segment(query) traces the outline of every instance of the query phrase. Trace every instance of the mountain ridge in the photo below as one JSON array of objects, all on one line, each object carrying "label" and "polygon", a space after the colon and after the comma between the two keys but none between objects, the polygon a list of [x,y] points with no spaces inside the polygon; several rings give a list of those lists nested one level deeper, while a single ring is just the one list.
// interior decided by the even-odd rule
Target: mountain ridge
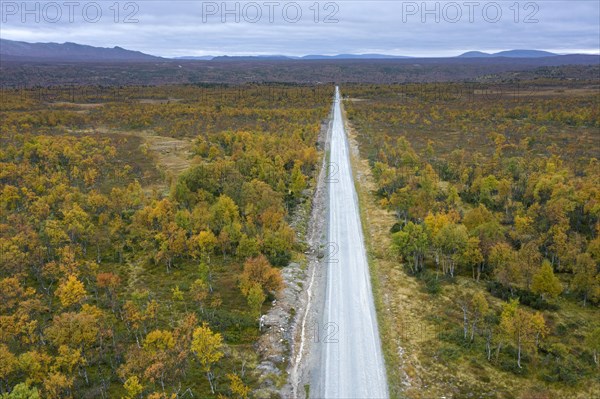
[{"label": "mountain ridge", "polygon": [[491,58],[496,57],[519,58],[533,58],[550,57],[559,56],[560,54],[540,50],[520,49],[513,50],[508,50],[502,51],[495,53],[488,53],[480,51],[469,51],[457,56],[459,58]]},{"label": "mountain ridge", "polygon": [[5,39],[0,39],[0,56],[5,60],[32,60],[55,61],[146,61],[161,60],[162,58],[143,53],[139,51],[129,50],[116,46],[111,48],[86,45],[71,42],[59,43],[50,42],[48,43],[32,43],[21,41],[16,41]]},{"label": "mountain ridge", "polygon": [[98,47],[71,42],[59,43],[33,43],[4,39],[0,39],[0,56],[3,61],[37,61],[60,62],[129,61],[250,61],[254,61],[334,60],[404,60],[429,58],[434,59],[462,59],[485,58],[532,58],[559,57],[563,55],[540,50],[517,49],[490,53],[475,50],[466,52],[457,56],[443,57],[419,57],[373,53],[358,54],[344,53],[335,55],[309,54],[302,56],[293,56],[276,54],[241,56],[234,55],[214,56],[183,56],[168,58],[155,56],[138,51],[126,49],[118,46],[110,47]]}]

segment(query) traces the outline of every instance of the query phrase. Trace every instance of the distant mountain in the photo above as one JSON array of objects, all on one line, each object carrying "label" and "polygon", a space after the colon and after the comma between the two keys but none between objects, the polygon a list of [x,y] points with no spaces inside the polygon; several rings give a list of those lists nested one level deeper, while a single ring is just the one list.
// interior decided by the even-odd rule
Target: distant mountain
[{"label": "distant mountain", "polygon": [[412,57],[378,54],[349,54],[327,55],[312,54],[312,55],[299,56],[273,55],[243,56],[223,56],[213,57],[212,60],[219,61],[234,61],[241,60],[245,61],[252,60],[347,60],[370,59],[397,59],[410,58]]},{"label": "distant mountain", "polygon": [[558,54],[553,53],[545,51],[535,50],[510,50],[494,53],[487,53],[479,51],[470,51],[462,54],[457,57],[464,58],[489,58],[496,57],[519,58],[533,58],[548,57],[557,56]]},{"label": "distant mountain", "polygon": [[410,58],[412,57],[380,54],[339,54],[337,55],[331,55],[333,56],[325,55],[308,55],[301,57],[301,59],[314,60],[325,59],[329,60],[338,59],[391,59]]},{"label": "distant mountain", "polygon": [[[419,57],[404,56],[370,53],[368,54],[346,54],[330,55],[312,54],[298,57],[296,56],[274,55],[244,56],[222,56],[212,57],[208,56],[202,57],[178,57],[175,59],[192,59],[222,61],[246,61],[259,60],[263,61],[268,60],[362,60],[409,59],[414,59]],[[537,50],[509,50],[496,53],[489,53],[478,51],[470,51],[453,58],[492,58],[496,57],[515,58],[536,58],[558,56],[558,54]]]},{"label": "distant mountain", "polygon": [[516,58],[535,58],[544,57],[557,56],[558,54],[545,51],[535,50],[510,50],[508,51],[504,51],[496,53],[495,52],[495,56],[509,57]]},{"label": "distant mountain", "polygon": [[211,60],[216,61],[236,61],[240,60],[240,61],[263,60],[290,60],[297,59],[297,57],[288,56],[282,55],[259,55],[255,56],[217,56],[212,58]]},{"label": "distant mountain", "polygon": [[[210,59],[216,61],[227,61],[276,60],[361,60],[410,59],[414,59],[419,57],[381,54],[374,53],[370,54],[346,54],[330,55],[312,54],[298,57],[296,56],[274,55],[244,56],[219,56],[210,58],[208,57],[179,57],[176,59]],[[509,50],[496,53],[487,53],[479,51],[470,51],[453,58],[492,58],[496,57],[515,58],[536,58],[558,56],[558,54],[537,50]]]},{"label": "distant mountain", "polygon": [[492,54],[479,51],[470,51],[462,54],[456,57],[465,58],[486,58],[493,57],[493,55]]},{"label": "distant mountain", "polygon": [[97,47],[68,42],[60,44],[58,43],[31,43],[0,39],[0,58],[4,61],[62,61],[66,62],[71,61],[147,61],[160,60],[161,58],[150,55],[137,51],[132,51],[116,46],[112,48],[107,48]]},{"label": "distant mountain", "polygon": [[[51,62],[89,62],[104,61],[108,62],[155,61],[167,61],[167,59],[150,55],[137,51],[128,50],[120,47],[107,48],[91,46],[68,42],[64,43],[31,43],[0,39],[0,61]],[[245,56],[182,56],[173,58],[170,60],[194,61],[194,60],[227,62],[228,61],[283,61],[306,60],[327,60],[331,61],[344,60],[414,60],[418,57],[371,53],[366,54],[344,54],[330,55],[312,54],[303,56],[269,55]],[[530,59],[552,57],[568,57],[545,51],[517,49],[492,53],[477,51],[470,51],[455,57],[448,57],[447,59],[472,59],[511,58]],[[444,57],[427,57],[422,59],[445,59]]]},{"label": "distant mountain", "polygon": [[175,57],[172,59],[181,60],[211,60],[215,58],[215,56],[207,55],[209,56],[185,56]]}]

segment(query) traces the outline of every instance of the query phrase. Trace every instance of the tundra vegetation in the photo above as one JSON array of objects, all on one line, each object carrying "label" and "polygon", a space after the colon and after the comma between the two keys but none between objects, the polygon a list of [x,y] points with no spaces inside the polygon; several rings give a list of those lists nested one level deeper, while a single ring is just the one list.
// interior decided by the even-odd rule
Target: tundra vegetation
[{"label": "tundra vegetation", "polygon": [[316,143],[334,91],[331,86],[250,85],[234,86],[123,87],[103,90],[93,87],[39,90],[2,90],[0,119],[0,398],[186,398],[198,397],[245,398],[262,383],[255,344],[260,333],[258,319],[283,287],[281,271],[291,260],[300,261],[304,248],[290,224],[297,209],[307,203],[306,189],[314,184],[314,173],[322,155]]},{"label": "tundra vegetation", "polygon": [[[376,287],[388,363],[405,372],[402,378],[389,378],[393,396],[417,398],[447,397],[548,398],[588,398],[600,392],[598,341],[600,321],[600,115],[598,81],[572,81],[543,79],[491,85],[449,84],[350,85],[343,88],[345,109],[359,145],[361,157],[366,158],[375,186],[368,201],[388,211],[387,238],[373,243],[374,259],[379,263]],[[366,224],[376,222],[373,211]]]}]

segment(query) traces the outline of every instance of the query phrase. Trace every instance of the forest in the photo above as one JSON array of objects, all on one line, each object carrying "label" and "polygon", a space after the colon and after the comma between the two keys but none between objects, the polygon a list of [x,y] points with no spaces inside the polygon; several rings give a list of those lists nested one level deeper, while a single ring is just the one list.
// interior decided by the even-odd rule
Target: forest
[{"label": "forest", "polygon": [[391,394],[409,398],[453,397],[546,398],[588,398],[598,394],[600,385],[600,98],[597,80],[568,81],[549,78],[483,87],[460,83],[376,85],[349,85],[343,88],[345,110],[361,156],[366,159],[375,186],[362,202],[387,211],[388,219],[375,219],[379,211],[367,211],[367,224],[384,223],[385,239],[372,243],[372,256],[378,264],[374,278]]},{"label": "forest", "polygon": [[302,229],[296,210],[310,206],[310,194],[322,153],[316,142],[328,113],[333,90],[332,86],[251,85],[198,85],[119,87],[104,88],[93,86],[1,90],[0,119],[0,398],[7,398],[246,398],[267,379],[285,379],[286,362],[281,360],[281,376],[264,375],[257,367],[259,360],[255,344],[260,335],[259,319],[284,285],[280,269],[291,261],[302,262],[304,247]]},{"label": "forest", "polygon": [[[286,383],[289,360],[283,357],[272,372],[261,368],[261,319],[284,288],[283,268],[292,262],[305,265],[307,219],[321,161],[328,154],[319,142],[331,108],[333,85],[250,84],[188,84],[157,86],[69,86],[1,89],[0,112],[0,398],[147,398],[154,399],[271,397],[267,387],[279,388]],[[568,78],[552,69],[495,76],[475,82],[341,85],[351,142],[356,140],[359,157],[353,161],[368,250],[391,398],[474,397],[529,399],[589,398],[600,392],[600,98],[597,80]],[[581,67],[564,68],[575,77]]]},{"label": "forest", "polygon": [[96,89],[100,84],[101,88],[131,86],[193,84],[200,82],[216,84],[242,84],[258,83],[269,84],[273,82],[318,85],[324,83],[376,83],[383,84],[427,82],[449,82],[512,81],[523,76],[532,78],[595,79],[599,74],[598,56],[588,55],[569,55],[564,57],[540,58],[497,58],[493,60],[482,58],[444,58],[301,60],[273,60],[257,58],[238,58],[205,61],[187,60],[164,60],[147,62],[60,62],[34,62],[11,61],[7,56],[0,59],[1,80],[0,87],[36,89],[50,87],[54,90],[85,87]]}]

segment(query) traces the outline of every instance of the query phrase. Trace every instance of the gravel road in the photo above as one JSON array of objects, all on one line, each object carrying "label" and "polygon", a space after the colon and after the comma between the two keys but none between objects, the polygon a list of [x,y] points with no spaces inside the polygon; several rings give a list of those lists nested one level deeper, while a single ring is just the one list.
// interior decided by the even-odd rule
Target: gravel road
[{"label": "gravel road", "polygon": [[312,374],[310,398],[362,398],[375,399],[388,397],[387,381],[375,311],[357,198],[352,173],[348,143],[341,114],[339,89],[336,88],[330,146],[329,181],[329,201],[328,244],[324,260],[327,266],[327,278],[322,325],[318,329],[315,339],[321,345],[314,345],[320,353]]}]

